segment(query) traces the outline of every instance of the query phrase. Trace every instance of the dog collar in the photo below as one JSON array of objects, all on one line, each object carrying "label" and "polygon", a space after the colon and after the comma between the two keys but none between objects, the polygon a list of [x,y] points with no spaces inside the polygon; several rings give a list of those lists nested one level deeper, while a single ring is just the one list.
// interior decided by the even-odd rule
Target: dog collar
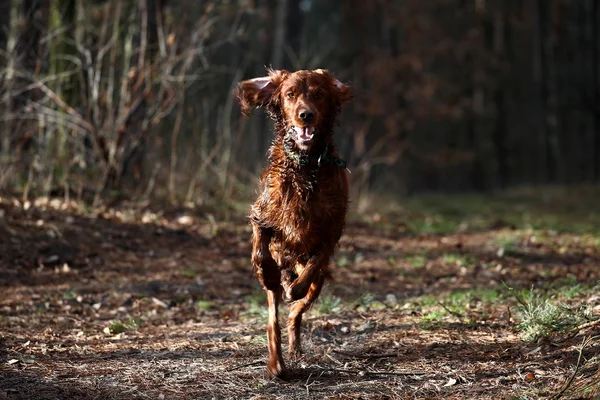
[{"label": "dog collar", "polygon": [[[314,156],[306,155],[302,155],[294,152],[290,144],[284,141],[284,149],[286,153],[290,158],[301,166],[309,165],[313,164],[319,166],[323,163],[329,163],[334,165],[340,168],[347,169],[347,164],[344,160],[337,157],[331,156],[326,155],[328,150],[328,146],[326,145],[324,150],[318,157]],[[292,128],[287,132],[292,134]]]}]

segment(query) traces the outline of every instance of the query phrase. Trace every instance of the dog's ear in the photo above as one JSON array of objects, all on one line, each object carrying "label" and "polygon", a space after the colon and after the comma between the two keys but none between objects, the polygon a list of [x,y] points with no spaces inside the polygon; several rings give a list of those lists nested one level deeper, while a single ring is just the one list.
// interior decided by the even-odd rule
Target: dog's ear
[{"label": "dog's ear", "polygon": [[343,104],[351,100],[353,96],[352,95],[352,91],[350,86],[343,83],[337,79],[335,77],[332,73],[325,69],[318,69],[314,71],[329,77],[332,87],[331,93],[333,94],[333,100],[336,106],[339,107]]},{"label": "dog's ear", "polygon": [[234,90],[234,95],[238,100],[240,104],[242,112],[245,114],[249,114],[253,108],[266,106],[272,101],[274,93],[289,74],[289,72],[285,70],[276,70],[268,69],[268,76],[256,78],[240,82]]},{"label": "dog's ear", "polygon": [[336,98],[338,106],[340,106],[345,103],[351,100],[353,96],[351,87],[349,85],[345,84],[334,78],[334,87],[336,88],[337,92],[337,98]]}]

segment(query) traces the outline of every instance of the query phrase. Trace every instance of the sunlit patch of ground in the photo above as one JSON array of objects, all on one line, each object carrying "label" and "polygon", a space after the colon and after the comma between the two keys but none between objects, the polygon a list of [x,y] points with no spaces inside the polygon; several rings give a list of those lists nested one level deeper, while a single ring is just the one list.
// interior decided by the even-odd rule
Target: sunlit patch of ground
[{"label": "sunlit patch of ground", "polygon": [[[292,378],[287,382],[267,380],[263,371],[266,354],[265,299],[249,268],[249,227],[243,219],[220,223],[210,216],[183,210],[165,215],[137,209],[90,210],[58,201],[26,204],[7,198],[0,199],[0,399],[177,399],[217,398],[296,399],[307,398],[356,399],[406,398],[459,399],[539,398],[563,392],[565,398],[591,397],[599,392],[600,346],[596,319],[600,313],[600,235],[578,223],[577,229],[525,226],[485,216],[474,226],[453,216],[451,229],[437,232],[434,219],[449,220],[448,214],[432,212],[434,222],[418,224],[424,214],[368,215],[350,222],[333,263],[334,278],[303,323],[304,358],[289,365]],[[521,303],[533,303],[565,306],[574,325],[550,324],[547,335],[528,341],[523,339]],[[580,351],[583,340],[597,335]]]}]

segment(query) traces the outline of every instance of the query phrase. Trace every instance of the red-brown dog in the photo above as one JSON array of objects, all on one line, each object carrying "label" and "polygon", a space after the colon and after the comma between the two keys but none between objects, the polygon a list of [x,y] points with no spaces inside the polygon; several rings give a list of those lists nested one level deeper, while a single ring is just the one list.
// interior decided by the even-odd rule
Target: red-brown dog
[{"label": "red-brown dog", "polygon": [[285,367],[281,352],[281,336],[278,320],[278,304],[282,295],[291,305],[288,323],[289,355],[294,359],[301,354],[300,329],[302,315],[317,298],[328,275],[328,265],[343,231],[348,204],[348,185],[344,161],[338,158],[333,141],[334,122],[342,104],[351,99],[350,87],[340,82],[327,70],[318,69],[313,71],[304,70],[291,73],[284,70],[268,70],[268,76],[244,81],[234,90],[243,111],[246,115],[255,107],[265,107],[269,115],[275,122],[275,136],[268,153],[269,163],[262,176],[260,194],[250,212],[253,235],[252,264],[257,277],[267,293],[269,316],[267,333],[269,354],[267,373],[273,377],[285,377]]}]

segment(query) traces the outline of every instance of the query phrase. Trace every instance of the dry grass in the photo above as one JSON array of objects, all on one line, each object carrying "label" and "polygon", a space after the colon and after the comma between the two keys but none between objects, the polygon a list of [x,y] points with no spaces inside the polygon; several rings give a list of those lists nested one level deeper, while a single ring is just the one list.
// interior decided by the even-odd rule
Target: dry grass
[{"label": "dry grass", "polygon": [[[539,398],[558,394],[575,370],[581,338],[598,332],[598,325],[531,343],[520,340],[514,314],[517,303],[502,283],[527,290],[532,284],[550,298],[575,304],[584,302],[600,313],[600,301],[597,297],[600,259],[596,239],[572,234],[541,235],[532,231],[494,230],[448,234],[413,234],[398,226],[351,223],[343,240],[333,281],[324,291],[324,305],[306,316],[303,333],[305,357],[291,364],[292,377],[288,382],[267,380],[264,373],[265,346],[264,299],[248,268],[249,228],[243,220],[217,224],[212,217],[183,210],[164,215],[136,210],[86,210],[58,203],[23,206],[10,199],[0,200],[0,280],[4,294],[0,300],[0,399],[294,399],[317,398],[340,399],[460,399]],[[598,395],[598,368],[600,364],[600,343],[594,339],[583,351],[583,364],[562,398],[575,398]],[[509,235],[511,252],[498,253],[499,240],[505,247]],[[579,282],[580,289],[563,294]],[[531,235],[540,236],[532,244]]]}]

